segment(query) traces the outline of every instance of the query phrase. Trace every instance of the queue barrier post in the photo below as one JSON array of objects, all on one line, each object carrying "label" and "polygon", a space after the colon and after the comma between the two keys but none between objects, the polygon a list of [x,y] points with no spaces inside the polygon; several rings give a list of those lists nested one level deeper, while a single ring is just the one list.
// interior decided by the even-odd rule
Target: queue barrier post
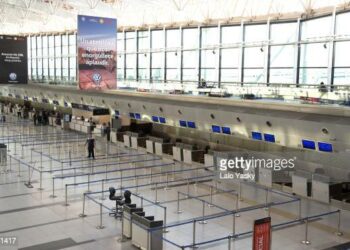
[{"label": "queue barrier post", "polygon": [[52,178],[52,195],[50,195],[50,198],[56,198],[57,196],[55,194],[55,178]]},{"label": "queue barrier post", "polygon": [[66,183],[65,188],[65,202],[64,206],[69,206],[68,201],[68,186]]},{"label": "queue barrier post", "polygon": [[167,233],[170,231],[168,230],[167,230],[165,226],[167,225],[167,207],[164,206],[164,215],[163,224],[164,226],[163,233]]},{"label": "queue barrier post", "polygon": [[305,234],[304,238],[305,236],[304,240],[301,241],[301,243],[306,245],[310,245],[311,243],[308,239],[308,222],[309,224],[308,219],[307,217],[305,220]]},{"label": "queue barrier post", "polygon": [[208,207],[213,207],[214,206],[213,203],[213,186],[210,186],[210,203],[208,203]]},{"label": "queue barrier post", "polygon": [[102,212],[103,208],[102,203],[99,203],[100,207],[100,225],[95,228],[100,229],[104,229],[105,227],[103,225],[102,216]]},{"label": "queue barrier post", "polygon": [[80,216],[78,217],[82,217],[82,218],[87,216],[85,213],[85,207],[86,195],[84,192],[83,197],[83,206],[82,213],[78,215]]},{"label": "queue barrier post", "polygon": [[240,217],[240,214],[238,213],[239,207],[239,199],[238,195],[236,195],[236,199],[235,204],[236,202],[235,207],[235,215],[233,216],[237,217]]},{"label": "queue barrier post", "polygon": [[204,224],[202,225],[207,224],[207,221],[205,219],[205,202],[203,199],[202,204],[202,220],[199,221],[199,224]]},{"label": "queue barrier post", "polygon": [[343,232],[341,230],[341,210],[339,210],[338,213],[338,218],[337,233],[336,232],[337,236],[342,236],[343,234]]},{"label": "queue barrier post", "polygon": [[181,214],[183,212],[180,208],[180,193],[178,190],[177,204],[177,211],[176,212],[177,214]]}]

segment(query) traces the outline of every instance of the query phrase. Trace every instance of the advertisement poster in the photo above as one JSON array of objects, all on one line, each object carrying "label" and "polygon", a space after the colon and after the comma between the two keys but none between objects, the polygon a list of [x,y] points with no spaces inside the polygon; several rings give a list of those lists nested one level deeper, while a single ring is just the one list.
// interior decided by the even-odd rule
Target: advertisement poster
[{"label": "advertisement poster", "polygon": [[260,219],[255,221],[254,223],[253,236],[253,250],[270,250],[271,248],[271,217],[267,217],[267,218]]},{"label": "advertisement poster", "polygon": [[77,38],[79,74],[79,89],[84,90],[101,90],[116,89],[117,85],[116,78],[117,28],[117,19],[78,15],[78,31]]},{"label": "advertisement poster", "polygon": [[10,36],[0,35],[0,84],[27,84],[28,82],[27,45],[27,39],[24,37]]}]

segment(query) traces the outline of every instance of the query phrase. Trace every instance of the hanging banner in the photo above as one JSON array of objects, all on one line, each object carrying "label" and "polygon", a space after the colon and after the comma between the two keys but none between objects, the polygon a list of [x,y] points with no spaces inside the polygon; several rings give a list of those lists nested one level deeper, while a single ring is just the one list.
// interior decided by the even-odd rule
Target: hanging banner
[{"label": "hanging banner", "polygon": [[271,248],[271,217],[266,217],[268,218],[258,219],[260,220],[255,220],[254,224],[253,237],[253,245],[252,249],[255,250],[270,250]]},{"label": "hanging banner", "polygon": [[27,84],[28,82],[27,45],[27,41],[26,37],[8,36],[0,35],[0,84]]},{"label": "hanging banner", "polygon": [[116,77],[117,29],[117,19],[78,15],[78,31],[77,38],[78,56],[79,78],[79,89],[84,90],[100,90],[117,89]]}]

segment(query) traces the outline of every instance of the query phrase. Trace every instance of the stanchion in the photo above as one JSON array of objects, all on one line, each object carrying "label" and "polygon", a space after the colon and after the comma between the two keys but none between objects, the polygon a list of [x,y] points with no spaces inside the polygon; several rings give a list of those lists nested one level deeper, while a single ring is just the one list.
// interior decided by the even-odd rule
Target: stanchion
[{"label": "stanchion", "polygon": [[336,232],[337,236],[342,236],[343,234],[343,232],[341,230],[341,210],[338,210],[338,218],[337,233]]},{"label": "stanchion", "polygon": [[40,169],[41,171],[43,167],[42,162],[43,154],[41,151],[40,156]]},{"label": "stanchion", "polygon": [[52,178],[52,195],[50,195],[50,198],[56,198],[57,196],[55,194],[55,178]]},{"label": "stanchion", "polygon": [[307,245],[311,244],[311,243],[308,239],[308,218],[306,218],[305,223],[305,239],[301,241],[301,243]]},{"label": "stanchion", "polygon": [[239,200],[238,195],[236,195],[235,210],[235,217],[240,217],[240,214],[238,213],[239,207]]},{"label": "stanchion", "polygon": [[207,224],[207,221],[205,221],[205,201],[202,201],[202,220],[198,222],[200,223],[198,224]]},{"label": "stanchion", "polygon": [[180,193],[178,190],[177,204],[177,211],[174,213],[181,214],[183,212],[180,208]]},{"label": "stanchion", "polygon": [[298,219],[301,219],[302,217],[302,205],[301,200],[302,202],[301,198],[299,198],[298,207]]},{"label": "stanchion", "polygon": [[231,236],[228,236],[228,250],[231,250]]},{"label": "stanchion", "polygon": [[20,167],[21,163],[18,159],[18,172],[17,176],[20,177],[21,177],[21,168]]},{"label": "stanchion", "polygon": [[197,248],[196,245],[196,219],[194,219],[193,222],[193,240],[192,243],[193,241],[192,246],[193,249]]},{"label": "stanchion", "polygon": [[86,217],[87,215],[85,213],[85,205],[86,195],[84,192],[83,197],[83,209],[81,214],[79,214],[79,217]]},{"label": "stanchion", "polygon": [[168,233],[169,231],[165,228],[167,224],[167,207],[164,207],[164,212],[163,227],[164,225],[163,233]]},{"label": "stanchion", "polygon": [[104,192],[104,181],[106,180],[102,179],[101,184],[101,189],[102,191],[101,198],[99,199],[104,200],[106,199],[103,190]]},{"label": "stanchion", "polygon": [[168,185],[169,179],[168,173],[166,173],[166,185],[164,189],[165,190],[171,190],[171,187],[170,189]]},{"label": "stanchion", "polygon": [[64,166],[63,168],[63,162],[61,162],[61,174],[63,177],[63,173],[64,169],[63,171]]},{"label": "stanchion", "polygon": [[239,200],[242,201],[243,201],[242,195],[241,182],[240,180],[239,183]]},{"label": "stanchion", "polygon": [[90,174],[88,174],[88,188],[87,192],[91,192],[90,189]]},{"label": "stanchion", "polygon": [[65,188],[65,202],[64,206],[69,206],[68,201],[68,187],[66,183]]},{"label": "stanchion", "polygon": [[14,137],[14,155],[17,155],[17,148],[16,144],[16,140]]},{"label": "stanchion", "polygon": [[40,187],[37,189],[41,191],[44,190],[42,186],[42,170],[39,171],[40,177]]},{"label": "stanchion", "polygon": [[30,157],[30,163],[34,162],[33,161],[33,148],[29,149],[31,150],[31,157],[30,155],[31,159]]},{"label": "stanchion", "polygon": [[232,223],[232,237],[235,237],[236,231],[235,229],[236,225],[236,217],[235,213],[233,213],[232,220],[233,220]]},{"label": "stanchion", "polygon": [[160,203],[158,200],[158,183],[155,183],[155,202],[156,204]]},{"label": "stanchion", "polygon": [[51,144],[49,144],[49,154],[50,160],[49,158],[50,162],[50,172],[52,172],[52,161],[51,148]]},{"label": "stanchion", "polygon": [[74,168],[74,185],[76,185],[76,168]]},{"label": "stanchion", "polygon": [[21,157],[23,160],[24,156],[24,147],[25,146],[21,145]]},{"label": "stanchion", "polygon": [[187,179],[187,198],[189,198],[190,192],[190,182],[188,177]]},{"label": "stanchion", "polygon": [[135,184],[136,188],[135,193],[137,195],[139,195],[138,188],[139,190],[139,185],[138,176],[136,176],[135,179]]},{"label": "stanchion", "polygon": [[213,188],[214,187],[210,186],[210,203],[208,203],[208,207],[213,207]]},{"label": "stanchion", "polygon": [[11,173],[12,169],[12,156],[11,155],[7,155],[9,156],[9,170]]},{"label": "stanchion", "polygon": [[100,229],[104,229],[105,228],[102,223],[102,212],[103,208],[102,203],[99,203],[100,207],[100,225],[95,228]]},{"label": "stanchion", "polygon": [[265,190],[265,208],[263,208],[267,211],[269,211],[270,210],[268,204],[268,197],[269,191],[267,187]]}]

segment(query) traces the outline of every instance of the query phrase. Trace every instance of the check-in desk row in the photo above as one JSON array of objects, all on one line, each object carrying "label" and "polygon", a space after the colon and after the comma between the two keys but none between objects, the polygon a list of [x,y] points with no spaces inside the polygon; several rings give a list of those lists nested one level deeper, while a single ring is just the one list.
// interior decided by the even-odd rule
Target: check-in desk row
[{"label": "check-in desk row", "polygon": [[198,150],[193,148],[193,145],[189,144],[181,143],[177,143],[172,147],[173,151],[173,159],[177,161],[182,161],[186,163],[190,163],[195,162],[204,163],[204,150]]},{"label": "check-in desk row", "polygon": [[[72,120],[69,124],[69,128],[72,130],[84,133],[88,133],[90,130],[90,123],[85,121],[72,119]],[[93,134],[96,136],[102,136],[102,126],[103,125],[97,124],[95,128],[93,130]]]},{"label": "check-in desk row", "polygon": [[138,135],[140,134],[133,132],[128,131],[123,134],[123,139],[124,145],[125,147],[129,147],[134,149],[138,149],[138,147],[142,147],[145,148],[146,146],[146,139],[147,141],[148,137],[142,137]]},{"label": "check-in desk row", "polygon": [[[153,216],[146,216],[142,208],[136,207],[136,204],[126,204],[124,206],[122,226],[122,232],[123,236],[131,240],[133,245],[141,249],[148,250],[154,249],[161,250],[163,249],[162,232],[163,220],[155,221]],[[147,230],[154,228],[156,230],[149,231]]]},{"label": "check-in desk row", "polygon": [[172,148],[174,144],[169,142],[165,142],[165,139],[163,138],[149,136],[148,140],[146,140],[146,151],[149,153],[155,154],[159,156],[162,156],[163,154],[172,155],[173,153]]}]

